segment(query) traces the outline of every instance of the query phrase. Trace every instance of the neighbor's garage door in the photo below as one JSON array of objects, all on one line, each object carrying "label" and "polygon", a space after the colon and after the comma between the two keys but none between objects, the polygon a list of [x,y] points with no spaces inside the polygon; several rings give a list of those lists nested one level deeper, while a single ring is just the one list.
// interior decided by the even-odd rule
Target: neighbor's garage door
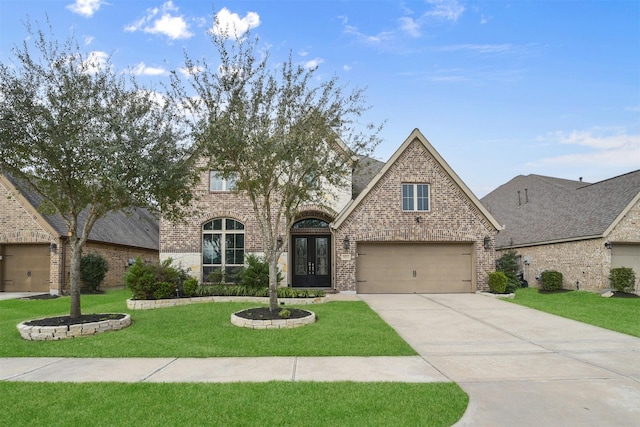
[{"label": "neighbor's garage door", "polygon": [[11,245],[3,245],[2,264],[3,262],[2,275],[2,290],[8,292],[49,292],[49,281],[50,255],[48,245],[13,244]]},{"label": "neighbor's garage door", "polygon": [[358,254],[356,266],[357,286],[357,293],[460,293],[472,291],[472,275],[473,271],[472,254],[473,246],[469,244],[446,244],[358,243]]},{"label": "neighbor's garage door", "polygon": [[636,276],[636,283],[640,283],[640,244],[630,244],[614,243],[611,248],[612,256],[612,268],[623,267],[633,268]]}]

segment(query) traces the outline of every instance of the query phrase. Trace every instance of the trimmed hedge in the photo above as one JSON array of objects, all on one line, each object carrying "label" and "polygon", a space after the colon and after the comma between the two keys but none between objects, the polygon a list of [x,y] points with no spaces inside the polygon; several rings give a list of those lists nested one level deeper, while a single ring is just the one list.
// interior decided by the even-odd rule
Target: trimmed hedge
[{"label": "trimmed hedge", "polygon": [[611,268],[609,276],[610,284],[612,288],[619,292],[631,292],[634,290],[635,282],[635,274],[632,268],[622,267],[617,268]]},{"label": "trimmed hedge", "polygon": [[501,271],[493,272],[488,273],[489,278],[488,279],[488,285],[491,291],[492,292],[498,294],[505,294],[509,280],[506,274]]},{"label": "trimmed hedge", "polygon": [[542,290],[549,291],[561,290],[563,287],[563,276],[560,272],[553,270],[548,270],[541,273]]}]

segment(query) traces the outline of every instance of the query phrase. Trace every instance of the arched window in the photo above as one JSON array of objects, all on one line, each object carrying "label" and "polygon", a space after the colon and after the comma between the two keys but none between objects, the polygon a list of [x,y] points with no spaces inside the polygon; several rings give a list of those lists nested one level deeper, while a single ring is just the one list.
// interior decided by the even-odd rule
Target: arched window
[{"label": "arched window", "polygon": [[245,235],[244,224],[236,220],[235,219],[214,219],[204,224],[202,228],[202,270],[204,282],[213,281],[219,281],[234,282],[244,265],[244,249],[245,245],[244,240]]}]

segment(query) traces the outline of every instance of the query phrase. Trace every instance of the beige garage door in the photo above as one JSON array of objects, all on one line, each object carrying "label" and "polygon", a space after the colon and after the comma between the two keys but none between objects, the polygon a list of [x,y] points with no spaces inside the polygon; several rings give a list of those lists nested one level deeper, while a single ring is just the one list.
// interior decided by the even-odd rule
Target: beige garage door
[{"label": "beige garage door", "polygon": [[636,276],[636,284],[640,283],[640,244],[630,244],[614,243],[611,248],[612,256],[612,268],[623,267],[633,268]]},{"label": "beige garage door", "polygon": [[473,270],[472,253],[473,248],[471,244],[432,244],[396,243],[390,244],[358,243],[358,254],[356,266],[357,288],[357,293],[455,293],[472,292],[472,274]]},{"label": "beige garage door", "polygon": [[3,257],[1,262],[3,263],[2,276],[2,290],[8,292],[49,292],[49,276],[50,258],[49,247],[47,244],[43,245],[17,245],[3,245]]}]

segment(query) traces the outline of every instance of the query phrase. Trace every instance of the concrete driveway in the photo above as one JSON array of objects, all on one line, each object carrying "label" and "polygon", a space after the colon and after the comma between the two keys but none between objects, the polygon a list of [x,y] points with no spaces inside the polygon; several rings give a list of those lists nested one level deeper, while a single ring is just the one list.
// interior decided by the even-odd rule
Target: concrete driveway
[{"label": "concrete driveway", "polygon": [[358,295],[401,335],[426,361],[452,381],[457,383],[470,395],[470,405],[457,426],[640,426],[640,339],[541,312],[478,294]]}]

